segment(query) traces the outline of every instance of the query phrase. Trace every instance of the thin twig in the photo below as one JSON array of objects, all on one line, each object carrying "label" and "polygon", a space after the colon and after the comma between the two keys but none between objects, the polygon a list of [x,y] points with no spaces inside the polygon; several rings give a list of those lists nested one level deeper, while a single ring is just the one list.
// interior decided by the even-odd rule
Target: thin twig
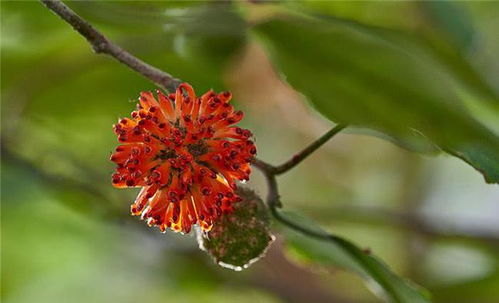
[{"label": "thin twig", "polygon": [[399,296],[391,284],[384,275],[379,273],[377,269],[372,266],[373,261],[370,256],[350,242],[341,237],[331,234],[325,232],[317,231],[297,223],[287,218],[281,214],[277,208],[281,206],[276,176],[290,170],[310,155],[326,142],[347,126],[340,123],[292,158],[283,164],[278,166],[274,166],[264,161],[255,158],[252,163],[262,171],[266,179],[268,188],[267,200],[266,201],[272,215],[275,219],[284,225],[304,235],[318,240],[331,242],[348,252],[361,266],[370,275],[391,295],[396,302],[401,302]]},{"label": "thin twig", "polygon": [[293,168],[300,163],[310,155],[347,126],[343,124],[338,124],[326,133],[290,159],[281,165],[277,166],[272,165],[255,157],[252,161],[253,165],[262,171],[266,178],[268,187],[267,204],[271,207],[281,207],[282,205],[280,201],[276,176],[286,172]]},{"label": "thin twig", "polygon": [[275,175],[279,175],[284,173],[288,171],[296,166],[304,160],[324,144],[347,126],[348,125],[342,124],[338,124],[330,130],[301,151],[292,157],[292,158],[280,165],[276,166],[257,158],[253,158],[252,164],[266,174]]},{"label": "thin twig", "polygon": [[270,208],[272,209],[276,207],[282,207],[282,206],[278,189],[278,185],[275,174],[267,174],[266,176],[268,189],[267,198],[267,202]]},{"label": "thin twig", "polygon": [[271,174],[275,174],[276,167],[262,160],[257,158],[253,158],[252,160],[252,164],[264,173]]},{"label": "thin twig", "polygon": [[338,124],[311,144],[301,151],[295,155],[289,160],[282,164],[275,167],[273,173],[277,175],[282,174],[286,172],[294,167],[300,163],[310,155],[347,126],[348,125],[342,124]]},{"label": "thin twig", "polygon": [[[304,235],[318,240],[330,242],[338,246],[347,251],[350,256],[372,277],[392,296],[395,302],[402,302],[397,292],[390,281],[371,264],[373,261],[370,257],[369,252],[365,252],[349,241],[339,236],[323,232],[313,230],[297,223],[281,215],[275,202],[278,201],[279,197],[277,193],[277,183],[274,184],[275,180],[275,175],[269,174],[265,174],[269,185],[269,191],[267,203],[271,213],[275,219],[284,225]],[[360,272],[358,274],[364,274],[366,273]]]},{"label": "thin twig", "polygon": [[278,221],[282,223],[282,224],[303,234],[320,240],[331,240],[335,241],[340,237],[324,233],[315,231],[304,226],[298,224],[293,221],[288,219],[281,215],[277,208],[273,204],[269,204],[269,208],[274,218]]},{"label": "thin twig", "polygon": [[174,91],[181,81],[175,78],[169,74],[147,63],[136,57],[109,40],[99,31],[59,0],[40,0],[46,7],[55,13],[68,23],[86,39],[92,47],[95,52],[109,55],[137,72],[162,88],[170,91]]}]

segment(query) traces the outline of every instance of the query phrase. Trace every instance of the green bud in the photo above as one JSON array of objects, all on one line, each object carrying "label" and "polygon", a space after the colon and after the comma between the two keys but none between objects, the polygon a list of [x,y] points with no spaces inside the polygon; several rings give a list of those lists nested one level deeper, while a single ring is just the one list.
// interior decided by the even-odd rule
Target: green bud
[{"label": "green bud", "polygon": [[270,231],[270,220],[267,209],[262,200],[254,191],[246,188],[239,188],[236,192],[242,200],[233,204],[234,210],[232,213],[222,215],[214,224],[212,228],[209,232],[202,232],[198,229],[198,241],[200,248],[212,256],[215,262],[221,266],[239,271],[247,267],[261,258],[270,244],[274,241],[274,237]]}]

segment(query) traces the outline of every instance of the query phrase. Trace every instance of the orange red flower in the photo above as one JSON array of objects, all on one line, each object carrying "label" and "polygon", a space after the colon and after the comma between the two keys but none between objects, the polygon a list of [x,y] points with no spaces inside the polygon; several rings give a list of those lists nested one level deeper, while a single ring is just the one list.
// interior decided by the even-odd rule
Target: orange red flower
[{"label": "orange red flower", "polygon": [[186,83],[182,83],[174,94],[164,95],[161,91],[157,90],[157,98],[150,92],[142,92],[136,110],[132,112],[131,118],[122,118],[113,127],[120,143],[110,159],[117,164],[116,172],[111,176],[114,187],[142,187],[141,191],[131,207],[132,214],[141,216],[151,226],[158,226],[162,232],[168,228],[186,233],[190,231],[193,224],[198,224],[204,230],[209,230],[216,219],[223,213],[232,212],[232,203],[241,200],[235,192],[237,180],[249,180],[250,171],[250,162],[257,149],[251,139],[251,131],[234,126],[243,118],[243,112],[234,110],[230,103],[231,93],[227,92],[217,94],[211,90],[197,98],[192,87]]}]

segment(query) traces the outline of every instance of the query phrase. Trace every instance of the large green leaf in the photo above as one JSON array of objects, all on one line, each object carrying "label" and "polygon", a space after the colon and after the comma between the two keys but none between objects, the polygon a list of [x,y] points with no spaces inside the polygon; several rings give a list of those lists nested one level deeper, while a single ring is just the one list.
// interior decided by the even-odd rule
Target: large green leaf
[{"label": "large green leaf", "polygon": [[475,33],[469,16],[468,15],[466,10],[458,3],[447,1],[426,1],[419,4],[424,14],[425,12],[432,22],[435,28],[443,33],[444,37],[461,50],[469,50],[472,46]]},{"label": "large green leaf", "polygon": [[465,63],[455,56],[448,55],[448,51],[440,49],[434,44],[414,36],[327,17],[314,17],[299,15],[285,15],[254,27],[270,52],[273,60],[288,82],[307,97],[319,112],[335,122],[367,127],[387,134],[402,141],[409,142],[426,138],[444,150],[463,159],[485,175],[486,182],[499,182],[499,138],[469,113],[465,104],[476,102],[486,107],[491,113],[499,115],[497,96],[483,86],[483,81],[479,85],[475,74],[471,77],[463,76]]},{"label": "large green leaf", "polygon": [[[377,295],[388,302],[409,303],[419,303],[430,302],[429,295],[425,290],[407,280],[398,276],[394,273],[379,259],[368,252],[364,251],[352,243],[340,237],[331,237],[327,240],[323,239],[317,239],[303,234],[290,229],[286,229],[285,233],[288,246],[312,262],[321,264],[338,266],[361,275],[366,281],[370,289]],[[294,213],[287,212],[281,214],[285,218],[302,226],[307,226],[310,230],[328,237],[327,233],[310,220]]]}]

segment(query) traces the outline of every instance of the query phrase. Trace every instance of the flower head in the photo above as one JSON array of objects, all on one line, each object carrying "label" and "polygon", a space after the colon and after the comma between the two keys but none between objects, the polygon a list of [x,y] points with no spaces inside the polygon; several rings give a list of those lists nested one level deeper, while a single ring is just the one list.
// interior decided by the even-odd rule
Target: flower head
[{"label": "flower head", "polygon": [[243,118],[243,112],[235,110],[229,103],[232,95],[228,92],[217,94],[211,90],[198,98],[190,84],[184,83],[178,87],[175,94],[165,95],[158,90],[157,98],[150,92],[142,92],[136,110],[132,112],[131,118],[120,119],[114,126],[114,130],[122,144],[117,147],[110,159],[118,165],[112,179],[114,187],[143,187],[131,208],[132,215],[140,215],[151,226],[156,225],[164,232],[168,227],[175,231],[189,232],[193,224],[198,224],[204,230],[209,230],[216,219],[223,213],[231,212],[233,203],[240,200],[235,192],[237,180],[249,180],[251,159],[256,153],[255,145],[250,139],[252,135],[250,131],[233,126]]}]

